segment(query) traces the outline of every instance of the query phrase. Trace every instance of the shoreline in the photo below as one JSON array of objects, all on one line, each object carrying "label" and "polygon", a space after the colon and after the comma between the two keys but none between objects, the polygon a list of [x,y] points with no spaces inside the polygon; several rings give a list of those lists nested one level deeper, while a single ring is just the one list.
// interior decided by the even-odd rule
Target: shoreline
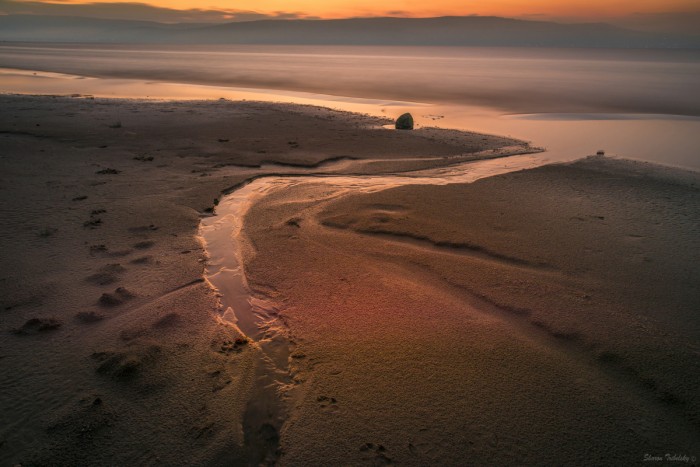
[{"label": "shoreline", "polygon": [[117,78],[55,79],[49,84],[45,78],[32,85],[32,77],[26,76],[17,84],[9,77],[5,79],[7,89],[23,90],[55,88],[58,95],[76,93],[102,95],[113,98],[152,95],[159,99],[214,99],[223,97],[235,100],[255,100],[327,107],[350,112],[367,114],[392,121],[403,112],[413,112],[418,127],[437,126],[490,135],[505,135],[520,140],[533,141],[547,149],[548,157],[554,162],[570,161],[602,149],[610,156],[650,162],[700,172],[700,162],[691,146],[682,141],[695,141],[700,130],[700,117],[680,117],[671,113],[666,114],[630,113],[601,108],[570,110],[559,108],[545,110],[532,114],[536,106],[515,111],[487,105],[466,105],[435,102],[421,103],[373,98],[369,99],[346,97],[339,87],[333,95],[275,89],[259,89],[168,82],[162,80],[148,81],[135,77]]}]

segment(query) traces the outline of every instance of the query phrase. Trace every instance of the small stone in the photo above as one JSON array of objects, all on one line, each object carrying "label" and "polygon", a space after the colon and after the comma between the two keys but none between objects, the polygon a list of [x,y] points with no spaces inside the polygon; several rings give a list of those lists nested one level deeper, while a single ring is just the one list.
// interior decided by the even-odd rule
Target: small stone
[{"label": "small stone", "polygon": [[401,130],[413,130],[414,126],[414,121],[412,115],[409,113],[403,113],[396,121],[395,128]]}]

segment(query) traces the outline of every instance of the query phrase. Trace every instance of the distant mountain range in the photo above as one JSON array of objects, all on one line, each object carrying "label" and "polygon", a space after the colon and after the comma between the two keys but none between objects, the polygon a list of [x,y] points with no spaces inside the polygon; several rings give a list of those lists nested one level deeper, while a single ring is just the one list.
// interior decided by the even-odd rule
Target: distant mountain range
[{"label": "distant mountain range", "polygon": [[169,24],[145,21],[115,20],[79,17],[24,15],[0,15],[0,41],[31,42],[193,44],[274,44],[297,45],[388,45],[445,46],[601,47],[612,48],[700,48],[700,36],[634,31],[600,23],[566,24],[552,22],[519,20],[496,17],[380,18],[364,18],[329,20],[266,20],[217,24]]}]

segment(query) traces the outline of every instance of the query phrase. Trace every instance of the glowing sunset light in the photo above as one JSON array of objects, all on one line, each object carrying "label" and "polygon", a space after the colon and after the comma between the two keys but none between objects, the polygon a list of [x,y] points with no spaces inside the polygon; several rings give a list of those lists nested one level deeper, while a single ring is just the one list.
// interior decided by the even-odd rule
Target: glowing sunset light
[{"label": "glowing sunset light", "polygon": [[[191,0],[153,0],[141,3],[152,7],[183,10],[193,9],[200,10],[216,10],[222,12],[253,12],[265,15],[288,17],[309,17],[332,18],[378,16],[396,16],[417,17],[478,15],[487,16],[524,17],[548,19],[601,20],[637,14],[645,14],[683,12],[696,12],[700,10],[697,0],[573,0],[564,2],[553,0],[435,0],[428,3],[417,0],[398,0],[379,2],[372,0],[298,0],[291,2],[284,2],[277,0],[245,0],[237,1],[215,0],[205,4]],[[113,4],[134,5],[134,2],[120,2],[112,0],[95,0],[90,2],[69,0],[57,2],[25,2],[16,0],[10,3],[31,5],[44,4],[66,5]]]}]

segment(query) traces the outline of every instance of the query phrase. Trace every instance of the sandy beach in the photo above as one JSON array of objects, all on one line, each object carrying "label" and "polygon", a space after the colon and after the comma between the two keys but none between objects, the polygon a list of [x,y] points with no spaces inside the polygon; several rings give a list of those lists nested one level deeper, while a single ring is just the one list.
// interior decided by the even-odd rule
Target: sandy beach
[{"label": "sandy beach", "polygon": [[[450,169],[470,161],[537,151],[525,143],[506,138],[431,128],[401,132],[383,128],[390,120],[306,106],[220,100],[179,102],[75,97],[1,95],[0,100],[0,191],[2,276],[0,280],[0,465],[626,465],[643,464],[646,456],[700,456],[700,294],[700,177],[697,173],[601,157],[504,174],[470,183],[386,185],[388,189],[365,189],[340,176],[404,176]],[[274,315],[260,338],[223,319],[222,298],[204,272],[210,261],[201,237],[201,220],[213,218],[226,195],[265,177],[296,177],[294,183],[279,183],[255,198],[242,221],[241,260],[251,299]],[[283,364],[271,370],[265,344],[272,339],[285,348]]]},{"label": "sandy beach", "polygon": [[698,451],[698,348],[697,237],[698,206],[697,176],[630,162],[593,158],[570,165],[552,166],[481,180],[469,185],[401,187],[372,194],[349,196],[319,206],[312,184],[294,194],[286,190],[255,205],[245,222],[253,247],[248,272],[259,287],[285,298],[285,319],[301,356],[296,371],[303,382],[303,393],[282,436],[286,462],[295,466],[312,457],[314,466],[344,459],[389,461],[410,465],[460,465],[467,459],[477,465],[576,465],[631,465],[642,462],[645,453]]}]

